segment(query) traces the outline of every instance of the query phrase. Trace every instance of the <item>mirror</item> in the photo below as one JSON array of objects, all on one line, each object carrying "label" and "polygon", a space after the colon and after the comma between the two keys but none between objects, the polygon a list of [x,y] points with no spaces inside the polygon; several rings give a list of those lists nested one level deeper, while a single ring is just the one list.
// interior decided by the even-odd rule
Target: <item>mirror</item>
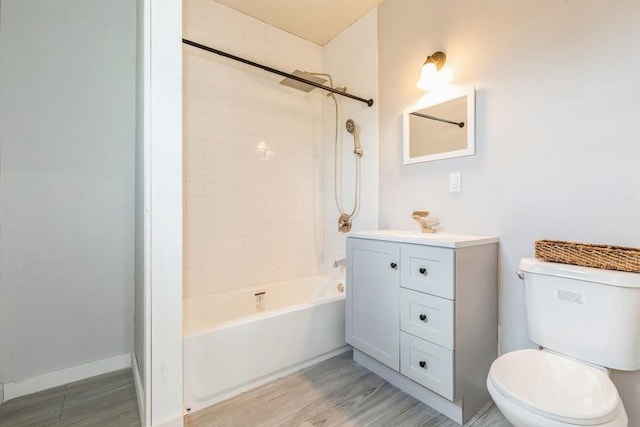
[{"label": "mirror", "polygon": [[445,93],[430,92],[417,105],[404,111],[403,118],[404,158],[404,164],[409,164],[471,155],[475,155],[475,92],[473,88],[459,88],[449,87]]}]

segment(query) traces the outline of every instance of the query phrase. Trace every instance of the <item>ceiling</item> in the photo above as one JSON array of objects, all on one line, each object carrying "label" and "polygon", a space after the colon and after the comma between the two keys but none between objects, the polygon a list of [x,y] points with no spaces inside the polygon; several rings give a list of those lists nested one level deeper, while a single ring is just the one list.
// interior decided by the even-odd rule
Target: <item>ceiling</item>
[{"label": "ceiling", "polygon": [[288,32],[294,34],[321,46],[325,44],[373,8],[384,0],[216,0],[216,1]]}]

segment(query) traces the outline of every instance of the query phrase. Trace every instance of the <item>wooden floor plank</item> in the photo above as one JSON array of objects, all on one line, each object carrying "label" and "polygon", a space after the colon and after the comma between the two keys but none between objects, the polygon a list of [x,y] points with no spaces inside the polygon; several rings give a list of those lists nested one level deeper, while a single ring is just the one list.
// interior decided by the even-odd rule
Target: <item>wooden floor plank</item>
[{"label": "wooden floor plank", "polygon": [[373,373],[367,372],[362,375],[348,382],[341,387],[320,395],[318,399],[307,399],[307,402],[301,401],[296,402],[296,409],[290,418],[292,426],[304,422],[308,419],[314,416],[334,408],[345,400],[369,388],[377,386],[385,382]]},{"label": "wooden floor plank", "polygon": [[417,403],[394,419],[392,425],[398,427],[459,427],[458,424],[428,406],[416,401]]},{"label": "wooden floor plank", "polygon": [[389,426],[391,421],[417,402],[409,395],[400,392],[397,388],[385,382],[381,382],[376,386],[363,391],[358,395],[353,396],[325,412],[305,421],[315,427],[350,426]]},{"label": "wooden floor plank", "polygon": [[350,352],[348,355],[338,356],[321,364],[319,369],[317,365],[279,379],[259,388],[252,390],[226,401],[190,415],[191,419],[195,421],[202,419],[219,420],[233,419],[246,424],[258,423],[266,417],[274,417],[280,420],[287,420],[305,407],[312,407],[314,403],[327,405],[327,401],[323,401],[324,396],[336,396],[336,391],[341,389],[343,393],[349,393],[353,384],[360,384],[360,387],[381,382],[382,380],[363,368],[351,366]]},{"label": "wooden floor plank", "polygon": [[139,418],[135,388],[132,382],[122,384],[113,384],[105,385],[67,396],[60,420],[60,426],[74,426],[95,425],[106,426],[110,425],[117,426],[134,426],[139,425]]},{"label": "wooden floor plank", "polygon": [[2,404],[3,412],[0,416],[0,426],[5,427],[36,427],[54,425],[59,421],[63,405],[64,396],[48,397],[42,400],[37,400],[33,399],[29,400],[27,405],[10,405],[9,402]]},{"label": "wooden floor plank", "polygon": [[285,425],[303,421],[307,418],[337,405],[343,400],[361,392],[361,390],[381,384],[383,380],[364,369],[358,369],[334,379],[330,382],[322,382],[314,383],[312,379],[306,378],[305,388],[286,388],[286,382],[282,382],[279,388],[287,391],[268,400],[268,405],[257,406],[259,410],[245,411],[241,416],[233,418],[234,422],[239,425],[260,425],[266,418],[274,425]]},{"label": "wooden floor plank", "polygon": [[472,427],[512,427],[512,424],[507,421],[502,414],[495,405],[479,417],[477,421],[476,420]]},{"label": "wooden floor plank", "polygon": [[131,369],[124,369],[43,391],[4,402],[0,406],[0,426],[39,427],[80,427],[89,426],[140,427],[136,393]]},{"label": "wooden floor plank", "polygon": [[[360,426],[401,427],[455,427],[457,424],[353,362],[351,353],[346,353],[275,381],[185,417],[185,427],[278,427],[282,426],[301,427]],[[84,427],[93,426],[140,427],[136,395],[131,371],[126,369],[4,402],[0,407],[0,427]],[[467,427],[507,427],[511,426],[494,405],[468,422]]]},{"label": "wooden floor plank", "polygon": [[56,392],[50,393],[44,391],[16,398],[3,402],[0,406],[0,421],[5,414],[49,400],[55,400],[59,402],[61,409],[64,395]]},{"label": "wooden floor plank", "polygon": [[[280,379],[185,417],[185,427],[278,427],[282,426],[301,427],[361,426],[400,427],[456,427],[458,424],[389,384],[353,361],[351,351]],[[466,427],[506,427],[511,426],[494,405],[471,420]]]}]

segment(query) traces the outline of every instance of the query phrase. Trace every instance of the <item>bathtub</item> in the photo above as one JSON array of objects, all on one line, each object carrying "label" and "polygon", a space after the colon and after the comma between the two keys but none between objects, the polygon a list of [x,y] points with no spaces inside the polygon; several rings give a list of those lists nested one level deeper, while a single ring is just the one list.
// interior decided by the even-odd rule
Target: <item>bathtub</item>
[{"label": "bathtub", "polygon": [[321,275],[231,292],[210,294],[184,300],[184,393],[185,413],[196,411],[348,350],[344,340],[345,304],[344,280],[325,275]]}]

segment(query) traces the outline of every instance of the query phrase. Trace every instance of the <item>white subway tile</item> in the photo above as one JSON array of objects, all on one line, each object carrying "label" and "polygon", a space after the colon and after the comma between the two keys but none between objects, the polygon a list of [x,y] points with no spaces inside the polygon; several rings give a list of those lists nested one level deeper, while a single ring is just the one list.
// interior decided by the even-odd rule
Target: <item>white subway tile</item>
[{"label": "white subway tile", "polygon": [[202,196],[204,193],[203,183],[185,182],[183,184],[183,195],[185,199],[191,197]]},{"label": "white subway tile", "polygon": [[[322,272],[323,210],[323,160],[324,155],[322,110],[326,100],[319,91],[306,94],[278,85],[280,77],[185,47],[185,174],[185,265],[194,270],[185,276],[185,293],[190,295],[209,293]],[[288,71],[296,69],[322,71],[323,51],[320,47],[209,0],[186,0],[185,33],[199,40],[220,44],[215,47]]]}]

